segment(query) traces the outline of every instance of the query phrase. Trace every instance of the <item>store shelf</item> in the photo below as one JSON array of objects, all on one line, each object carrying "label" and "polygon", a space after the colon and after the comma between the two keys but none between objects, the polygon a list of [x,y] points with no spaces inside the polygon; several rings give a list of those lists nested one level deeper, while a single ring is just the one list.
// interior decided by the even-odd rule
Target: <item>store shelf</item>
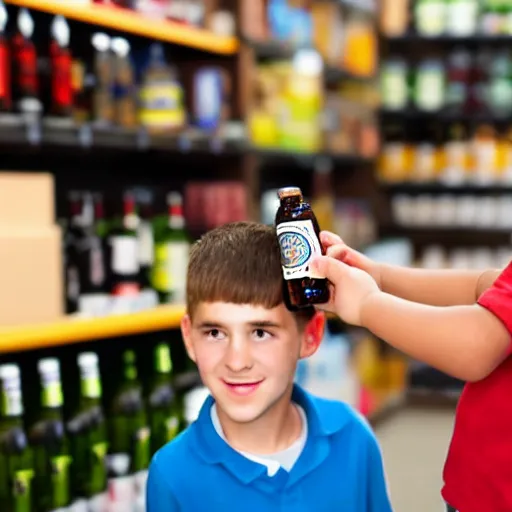
[{"label": "store shelf", "polygon": [[438,226],[422,227],[416,226],[406,227],[394,225],[382,225],[379,229],[379,234],[381,238],[407,238],[412,240],[416,244],[423,245],[462,246],[489,246],[510,245],[512,242],[511,230],[481,227],[448,227]]},{"label": "store shelf", "polygon": [[463,113],[451,112],[443,110],[428,111],[424,111],[412,108],[400,110],[392,110],[382,109],[378,112],[382,118],[398,118],[406,121],[417,122],[428,120],[436,120],[446,122],[458,122],[475,124],[480,123],[508,123],[512,121],[512,114],[504,112],[503,114],[488,112],[475,112]]},{"label": "store shelf", "polygon": [[115,315],[107,317],[92,319],[86,319],[70,317],[54,322],[27,326],[0,328],[0,353],[6,353],[54,347],[75,343],[147,332],[178,328],[186,307],[178,305],[164,305],[151,310],[125,315]]},{"label": "store shelf", "polygon": [[467,183],[463,183],[456,185],[451,185],[440,183],[410,183],[380,183],[380,189],[391,194],[406,194],[410,195],[433,194],[470,195],[489,195],[512,194],[512,184],[495,184],[483,185]]},{"label": "store shelf", "polygon": [[490,44],[509,45],[512,41],[512,35],[489,35],[477,34],[472,36],[458,37],[459,36],[444,35],[428,37],[415,33],[408,33],[404,35],[393,37],[383,37],[387,42],[394,43],[399,43],[405,45],[415,43],[421,44],[426,43],[436,43],[440,44],[453,45],[457,44],[475,46],[486,45]]},{"label": "store shelf", "polygon": [[6,0],[6,3],[55,14],[60,14],[68,18],[87,23],[152,39],[198,49],[212,53],[223,54],[235,54],[238,49],[238,40],[233,37],[219,36],[206,30],[187,26],[169,21],[145,18],[141,14],[124,9],[96,4],[85,5],[81,2],[76,0]]},{"label": "store shelf", "polygon": [[322,160],[328,159],[334,167],[358,167],[368,165],[373,163],[372,159],[357,155],[326,152],[307,152],[295,151],[278,148],[257,147],[253,146],[250,151],[254,153],[259,157],[268,163],[273,162],[280,162],[293,160],[299,166],[309,169],[314,166]]}]

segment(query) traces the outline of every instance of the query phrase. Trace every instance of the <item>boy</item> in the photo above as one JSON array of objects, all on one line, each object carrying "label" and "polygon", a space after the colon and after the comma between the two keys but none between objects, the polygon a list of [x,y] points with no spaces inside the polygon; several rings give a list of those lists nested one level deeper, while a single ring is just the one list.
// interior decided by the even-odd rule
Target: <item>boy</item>
[{"label": "boy", "polygon": [[323,232],[320,239],[328,254],[312,262],[312,271],[334,284],[331,301],[322,308],[336,313],[347,322],[365,327],[390,344],[415,358],[454,376],[468,381],[458,405],[454,432],[444,472],[444,486],[442,493],[450,511],[469,512],[512,512],[512,408],[509,403],[512,392],[512,360],[510,356],[512,324],[512,263],[502,272],[492,270],[484,271],[433,270],[410,269],[378,264],[347,246],[335,234]]},{"label": "boy", "polygon": [[391,510],[386,490],[380,451],[371,430],[364,421],[345,404],[313,397],[293,383],[298,359],[314,355],[322,338],[325,318],[323,314],[312,309],[299,313],[291,313],[283,303],[280,251],[274,228],[258,224],[242,222],[226,225],[208,233],[192,247],[187,276],[187,314],[180,325],[188,354],[197,365],[201,377],[211,394],[203,405],[198,418],[189,428],[155,455],[150,467],[147,491],[148,512],[194,512],[240,510],[244,511],[387,512]]}]

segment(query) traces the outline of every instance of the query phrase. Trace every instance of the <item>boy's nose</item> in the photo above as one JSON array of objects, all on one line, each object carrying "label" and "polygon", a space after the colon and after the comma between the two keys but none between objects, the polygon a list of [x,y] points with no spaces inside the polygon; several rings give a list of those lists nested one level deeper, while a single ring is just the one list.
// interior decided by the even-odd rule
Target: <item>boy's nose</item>
[{"label": "boy's nose", "polygon": [[239,372],[252,367],[252,358],[249,345],[245,340],[233,340],[230,344],[227,351],[225,359],[226,366],[233,372]]}]

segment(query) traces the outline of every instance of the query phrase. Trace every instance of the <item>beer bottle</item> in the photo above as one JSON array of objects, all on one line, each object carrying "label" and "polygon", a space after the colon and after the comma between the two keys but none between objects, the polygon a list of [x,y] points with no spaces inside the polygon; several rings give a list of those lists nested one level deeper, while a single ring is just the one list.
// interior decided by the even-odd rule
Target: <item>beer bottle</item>
[{"label": "beer bottle", "polygon": [[310,276],[310,262],[313,257],[324,253],[319,238],[320,228],[310,205],[304,201],[300,187],[288,187],[279,189],[278,194],[280,205],[276,214],[276,229],[281,252],[281,259],[284,282],[283,287],[284,300],[288,308],[292,310],[308,307],[313,304],[326,303],[329,299],[329,290],[327,280]]}]

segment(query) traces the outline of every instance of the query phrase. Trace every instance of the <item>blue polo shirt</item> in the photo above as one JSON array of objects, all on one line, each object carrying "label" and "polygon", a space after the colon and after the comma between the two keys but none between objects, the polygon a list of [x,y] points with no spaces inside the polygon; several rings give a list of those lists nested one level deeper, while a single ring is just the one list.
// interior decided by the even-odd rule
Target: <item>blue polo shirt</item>
[{"label": "blue polo shirt", "polygon": [[214,402],[212,397],[208,397],[202,407],[198,419],[178,437],[155,454],[150,467],[147,488],[147,512],[226,512],[232,509],[247,512],[388,512],[392,510],[387,492],[380,449],[370,428],[364,419],[344,403],[314,397],[295,385],[291,399],[304,409],[308,423],[308,438],[302,453],[289,473],[282,468],[273,476],[268,476],[266,467],[248,459],[229,446],[216,432],[211,419],[210,411]]}]

